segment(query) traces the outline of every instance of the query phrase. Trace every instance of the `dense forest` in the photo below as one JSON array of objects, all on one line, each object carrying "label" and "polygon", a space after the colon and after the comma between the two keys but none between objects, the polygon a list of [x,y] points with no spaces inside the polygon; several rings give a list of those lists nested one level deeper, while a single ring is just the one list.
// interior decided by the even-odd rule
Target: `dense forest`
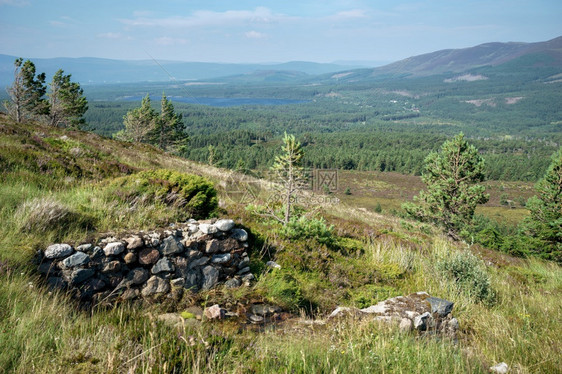
[{"label": "dense forest", "polygon": [[[191,140],[183,156],[196,161],[207,162],[211,145],[216,163],[222,167],[260,169],[269,167],[284,131],[297,135],[305,149],[305,166],[313,168],[333,168],[355,170],[390,171],[419,174],[425,157],[446,139],[462,130],[486,158],[486,175],[489,179],[534,181],[544,174],[550,157],[562,142],[560,103],[562,98],[558,85],[535,82],[523,74],[524,79],[514,80],[511,76],[470,82],[448,82],[446,76],[385,80],[376,83],[306,84],[224,84],[192,85],[182,82],[95,86],[86,87],[87,94],[92,100],[86,117],[91,129],[100,134],[110,136],[123,128],[123,116],[141,102],[128,101],[128,97],[149,94],[156,97],[164,91],[174,103],[177,112],[181,114]],[[285,105],[253,105],[218,107],[180,102],[177,98],[190,98],[197,103],[200,97],[301,99],[305,103]]]}]

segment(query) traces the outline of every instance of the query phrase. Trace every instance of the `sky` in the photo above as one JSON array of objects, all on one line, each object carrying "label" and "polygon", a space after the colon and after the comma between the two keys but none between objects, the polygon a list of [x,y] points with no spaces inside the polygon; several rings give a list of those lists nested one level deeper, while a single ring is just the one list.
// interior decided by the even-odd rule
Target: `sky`
[{"label": "sky", "polygon": [[325,62],[358,61],[380,61],[389,62],[442,49],[469,47],[488,42],[533,42],[549,40],[562,35],[562,0],[428,0],[424,1],[374,0],[158,0],[0,0],[0,53],[28,58],[73,57],[95,57],[128,60],[148,59],[240,63],[303,61]]}]

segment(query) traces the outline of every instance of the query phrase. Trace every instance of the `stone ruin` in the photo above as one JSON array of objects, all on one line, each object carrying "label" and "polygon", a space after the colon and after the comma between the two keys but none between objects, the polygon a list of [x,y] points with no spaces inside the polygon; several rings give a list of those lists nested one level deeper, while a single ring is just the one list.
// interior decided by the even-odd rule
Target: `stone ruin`
[{"label": "stone ruin", "polygon": [[63,243],[50,245],[38,254],[38,272],[46,277],[47,284],[53,288],[69,291],[72,296],[83,301],[97,303],[141,298],[146,299],[156,299],[164,297],[180,298],[184,290],[208,290],[220,284],[232,288],[250,284],[254,277],[250,270],[248,252],[248,234],[243,228],[235,228],[234,220],[226,219],[201,221],[189,220],[186,224],[172,225],[168,229],[124,235],[118,238],[111,236],[101,238],[96,242],[82,243],[74,247]]}]

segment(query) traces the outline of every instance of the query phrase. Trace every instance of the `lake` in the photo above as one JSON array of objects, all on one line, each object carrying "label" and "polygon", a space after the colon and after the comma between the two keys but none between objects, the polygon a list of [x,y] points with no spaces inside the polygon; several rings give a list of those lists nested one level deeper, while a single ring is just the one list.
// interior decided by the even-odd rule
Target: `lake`
[{"label": "lake", "polygon": [[[228,98],[206,97],[189,97],[171,96],[167,98],[173,102],[177,102],[212,106],[215,107],[225,107],[249,105],[283,105],[298,104],[310,102],[310,100],[281,99],[269,98]],[[143,97],[139,96],[129,96],[118,99],[118,100],[129,101],[137,101],[140,103]],[[160,101],[159,99],[155,99],[155,101]]]}]

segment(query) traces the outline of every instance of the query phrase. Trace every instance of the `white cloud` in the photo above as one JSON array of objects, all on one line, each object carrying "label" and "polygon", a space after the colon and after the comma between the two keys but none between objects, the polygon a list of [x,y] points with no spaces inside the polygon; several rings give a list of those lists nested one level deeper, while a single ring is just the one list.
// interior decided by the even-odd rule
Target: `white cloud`
[{"label": "white cloud", "polygon": [[128,26],[151,27],[165,27],[176,28],[193,27],[216,26],[228,26],[245,24],[250,23],[272,23],[284,17],[278,14],[273,14],[270,9],[263,7],[258,7],[253,10],[229,10],[221,12],[202,10],[194,12],[189,16],[178,16],[162,18],[152,18],[145,16],[136,16],[131,19],[122,19],[119,21]]},{"label": "white cloud", "polygon": [[187,39],[180,38],[164,37],[158,37],[153,40],[157,43],[156,44],[165,46],[176,45],[184,45],[188,43]]},{"label": "white cloud", "polygon": [[351,9],[353,10],[342,11],[335,14],[332,18],[339,19],[350,19],[363,18],[367,18],[366,11],[361,9]]},{"label": "white cloud", "polygon": [[107,33],[103,33],[97,34],[98,39],[99,38],[115,40],[132,40],[133,38],[129,36],[125,35],[121,33],[109,32],[105,32]]},{"label": "white cloud", "polygon": [[267,38],[267,35],[263,33],[252,30],[245,33],[245,37],[249,39],[262,39]]}]

